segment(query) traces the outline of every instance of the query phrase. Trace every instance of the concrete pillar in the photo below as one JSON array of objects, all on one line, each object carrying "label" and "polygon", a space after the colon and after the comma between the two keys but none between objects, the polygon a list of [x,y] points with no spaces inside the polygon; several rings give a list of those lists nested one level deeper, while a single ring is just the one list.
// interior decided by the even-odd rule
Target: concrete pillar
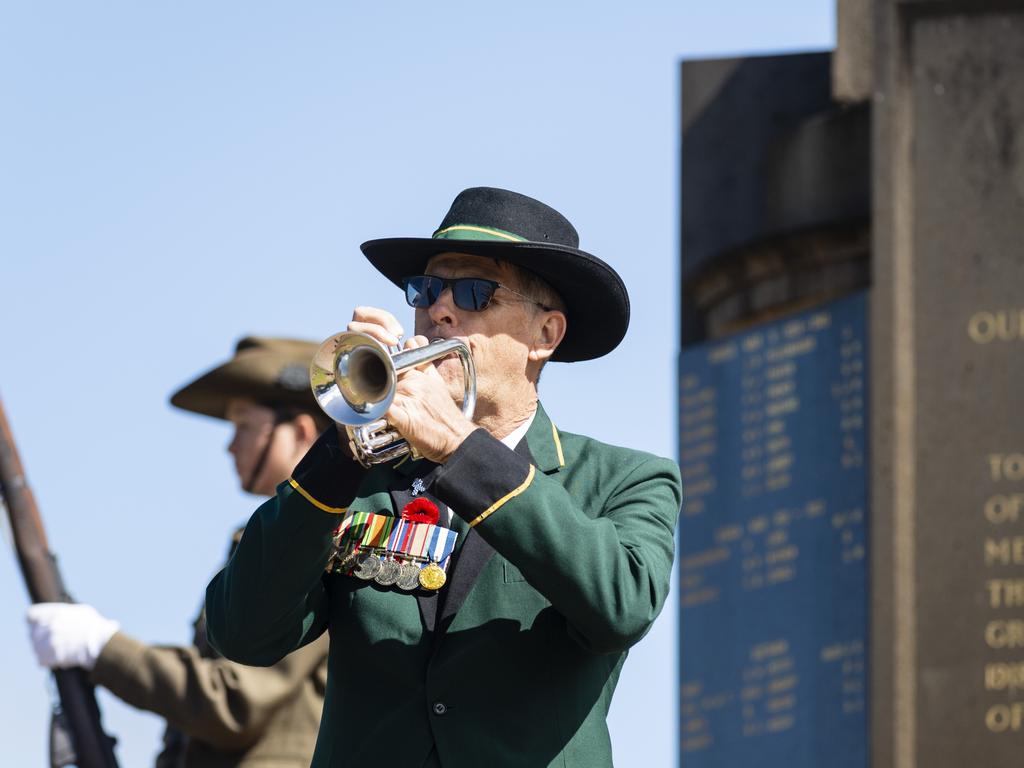
[{"label": "concrete pillar", "polygon": [[1020,403],[1024,386],[1024,5],[1020,2],[943,2],[876,0],[873,130],[873,219],[871,321],[872,591],[871,718],[872,768],[952,768],[1019,765],[1024,758],[1024,409]]}]

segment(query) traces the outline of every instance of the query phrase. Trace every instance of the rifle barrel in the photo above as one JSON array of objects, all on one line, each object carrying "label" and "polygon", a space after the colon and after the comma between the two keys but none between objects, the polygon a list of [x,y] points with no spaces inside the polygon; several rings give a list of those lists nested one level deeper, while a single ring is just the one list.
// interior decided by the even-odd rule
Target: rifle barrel
[{"label": "rifle barrel", "polygon": [[[19,564],[32,602],[73,602],[65,589],[55,557],[51,554],[40,514],[26,477],[3,406],[0,400],[0,494],[4,499]],[[53,670],[62,709],[67,717],[76,754],[78,768],[119,768],[113,749],[114,740],[103,730],[100,713],[93,687],[82,669]]]}]

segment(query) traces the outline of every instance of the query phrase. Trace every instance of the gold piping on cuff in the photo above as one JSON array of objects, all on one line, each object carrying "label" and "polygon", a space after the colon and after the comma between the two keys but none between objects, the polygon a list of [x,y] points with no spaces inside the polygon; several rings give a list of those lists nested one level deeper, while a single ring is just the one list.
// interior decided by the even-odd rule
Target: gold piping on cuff
[{"label": "gold piping on cuff", "polygon": [[470,522],[468,526],[473,527],[481,522],[506,503],[526,490],[533,480],[535,473],[535,467],[531,464],[526,478],[522,484],[508,493],[485,510]]},{"label": "gold piping on cuff", "polygon": [[289,478],[289,484],[303,496],[308,501],[320,510],[333,514],[344,514],[348,508],[340,508],[327,506],[313,497],[293,479]]},{"label": "gold piping on cuff", "polygon": [[565,467],[565,461],[563,452],[558,432],[555,426],[554,422],[552,422],[552,428],[553,438],[555,443],[560,467]]}]

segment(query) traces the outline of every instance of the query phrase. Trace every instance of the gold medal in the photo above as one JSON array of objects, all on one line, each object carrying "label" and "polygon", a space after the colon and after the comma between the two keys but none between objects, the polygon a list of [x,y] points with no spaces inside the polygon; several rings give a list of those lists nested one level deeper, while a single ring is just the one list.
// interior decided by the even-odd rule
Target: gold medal
[{"label": "gold medal", "polygon": [[425,589],[432,591],[436,591],[443,587],[447,579],[445,571],[435,562],[431,562],[420,570],[418,579],[421,586]]}]

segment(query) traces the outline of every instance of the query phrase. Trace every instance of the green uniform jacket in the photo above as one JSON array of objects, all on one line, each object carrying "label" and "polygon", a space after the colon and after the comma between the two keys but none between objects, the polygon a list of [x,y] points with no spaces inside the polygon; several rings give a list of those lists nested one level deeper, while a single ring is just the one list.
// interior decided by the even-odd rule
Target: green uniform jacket
[{"label": "green uniform jacket", "polygon": [[[606,716],[626,651],[646,633],[666,600],[674,551],[673,535],[681,501],[680,480],[675,462],[558,431],[540,407],[525,439],[514,452],[480,428],[443,465],[406,461],[365,471],[343,454],[334,429],[326,431],[275,496],[253,514],[235,554],[207,588],[210,642],[226,656],[247,664],[270,664],[328,630],[330,635],[328,687],[313,766],[319,768],[384,764],[401,768],[436,765],[452,768],[551,766],[598,768],[612,764]],[[454,510],[453,527],[463,529],[447,584],[439,593],[416,595],[340,574],[324,574],[332,549],[332,533],[346,510],[395,513],[394,493],[409,488],[415,478],[424,478],[431,493]]]},{"label": "green uniform jacket", "polygon": [[93,682],[103,686],[128,704],[164,717],[169,722],[164,749],[155,761],[156,768],[306,768],[310,764],[316,740],[326,684],[328,643],[325,637],[304,647],[270,667],[253,669],[217,656],[205,641],[205,624],[202,617],[197,621],[195,646],[150,646],[118,631],[104,647],[90,676]]}]

